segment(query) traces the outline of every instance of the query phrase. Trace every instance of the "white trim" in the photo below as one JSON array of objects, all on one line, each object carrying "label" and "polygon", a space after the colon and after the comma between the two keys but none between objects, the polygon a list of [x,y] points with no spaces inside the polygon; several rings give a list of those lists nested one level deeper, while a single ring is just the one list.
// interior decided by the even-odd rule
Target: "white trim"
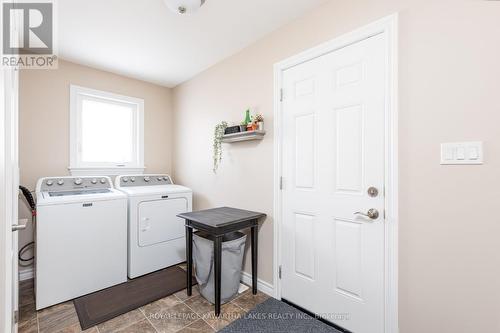
[{"label": "white trim", "polygon": [[10,135],[11,125],[8,121],[8,112],[7,108],[8,104],[7,75],[7,70],[2,69],[0,72],[0,189],[1,193],[0,198],[0,331],[5,332],[11,332],[12,328],[12,271],[11,262],[12,258],[9,258],[12,251],[12,240],[10,228],[12,211],[11,204],[12,197],[9,184],[13,181],[9,171],[11,163],[11,159],[6,149],[10,141]]},{"label": "white trim", "polygon": [[399,247],[398,243],[399,209],[399,176],[398,151],[399,147],[398,128],[398,117],[399,113],[398,102],[399,91],[398,78],[399,54],[398,42],[399,38],[398,31],[399,26],[398,15],[395,14],[387,18],[386,28],[388,55],[387,64],[388,72],[387,76],[386,125],[386,173],[385,178],[386,200],[385,204],[386,216],[385,233],[386,237],[385,252],[386,271],[385,282],[386,289],[385,298],[385,333],[399,333],[398,316],[398,259]]},{"label": "white trim", "polygon": [[122,167],[118,167],[112,168],[114,167],[87,168],[83,167],[79,168],[75,167],[68,167],[69,172],[73,176],[114,176],[126,174],[143,174],[146,167],[132,168]]},{"label": "white trim", "polygon": [[18,68],[6,68],[0,69],[0,192],[0,307],[0,331],[7,332],[17,332],[17,325],[13,320],[13,314],[18,308],[17,290],[15,290],[17,283],[17,235],[12,233],[12,225],[17,224],[18,216],[19,171],[18,160]]},{"label": "white trim", "polygon": [[[265,281],[258,279],[258,285],[257,283],[258,290],[274,298],[274,290],[273,285]],[[34,277],[34,270],[33,266],[29,266],[19,271],[19,281],[23,281],[35,278]],[[242,272],[241,281],[242,282],[250,287],[252,284],[252,275],[246,272]]]},{"label": "white trim", "polygon": [[33,266],[29,266],[31,267],[27,267],[21,270],[19,270],[19,281],[23,281],[33,279],[34,277],[34,270]]},{"label": "white trim", "polygon": [[[274,286],[269,283],[258,278],[257,283],[257,289],[263,293],[264,293],[272,297],[275,297],[275,292],[273,287]],[[246,272],[242,272],[241,282],[245,283],[247,285],[251,286],[252,284],[252,275]]]},{"label": "white trim", "polygon": [[[109,175],[132,172],[133,173],[142,173],[144,170],[144,100],[139,98],[131,97],[83,87],[75,85],[70,85],[70,165],[68,168],[73,176],[86,175],[93,175],[110,174],[108,172],[113,172]],[[79,159],[78,149],[80,134],[79,122],[81,110],[79,100],[83,95],[88,98],[103,99],[107,100],[111,103],[116,103],[134,105],[136,109],[135,136],[136,141],[134,148],[135,161],[131,163],[118,164],[114,163],[104,163],[88,164],[82,163]],[[109,124],[110,128],[114,124]],[[119,172],[117,170],[125,170]]]},{"label": "white trim", "polygon": [[302,63],[332,52],[341,48],[379,34],[385,34],[387,38],[387,74],[386,135],[385,139],[386,151],[386,173],[385,178],[386,200],[385,206],[386,214],[385,233],[386,237],[385,250],[385,333],[398,333],[398,212],[398,14],[395,13],[316,47],[289,58],[274,65],[274,206],[274,254],[273,258],[274,266],[273,282],[275,298],[281,299],[281,287],[278,275],[278,267],[282,261],[281,250],[282,197],[280,187],[280,182],[282,166],[282,129],[281,102],[282,74],[285,70]]}]

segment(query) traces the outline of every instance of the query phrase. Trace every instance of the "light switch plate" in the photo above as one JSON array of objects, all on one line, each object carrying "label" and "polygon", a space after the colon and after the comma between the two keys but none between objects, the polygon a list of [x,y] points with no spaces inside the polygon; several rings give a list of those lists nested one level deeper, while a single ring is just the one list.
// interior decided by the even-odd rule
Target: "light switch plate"
[{"label": "light switch plate", "polygon": [[479,141],[475,142],[467,142],[445,143],[441,144],[441,165],[464,165],[469,164],[474,165],[483,164],[483,143]]}]

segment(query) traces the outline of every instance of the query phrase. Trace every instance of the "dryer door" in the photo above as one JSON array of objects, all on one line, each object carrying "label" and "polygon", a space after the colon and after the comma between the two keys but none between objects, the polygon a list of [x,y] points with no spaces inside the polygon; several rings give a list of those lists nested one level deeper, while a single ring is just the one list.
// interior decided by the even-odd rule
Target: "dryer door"
[{"label": "dryer door", "polygon": [[188,204],[186,198],[173,198],[161,200],[147,201],[139,203],[138,210],[139,214],[138,233],[138,245],[143,247],[184,237],[184,220],[177,217],[176,215],[188,211]]}]

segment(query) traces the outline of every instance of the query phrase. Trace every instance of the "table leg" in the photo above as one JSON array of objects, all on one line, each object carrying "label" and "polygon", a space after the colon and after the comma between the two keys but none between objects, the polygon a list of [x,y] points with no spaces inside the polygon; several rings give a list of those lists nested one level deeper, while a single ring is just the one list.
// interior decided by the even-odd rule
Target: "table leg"
[{"label": "table leg", "polygon": [[214,254],[215,276],[215,314],[217,317],[220,315],[221,301],[221,264],[222,242],[222,236],[216,236],[214,244]]},{"label": "table leg", "polygon": [[186,226],[185,228],[186,234],[186,252],[187,274],[187,295],[190,296],[192,295],[192,247],[193,229],[190,227]]},{"label": "table leg", "polygon": [[252,254],[251,258],[252,262],[252,292],[254,295],[257,294],[257,274],[258,252],[258,226],[255,226],[251,228],[251,246]]}]

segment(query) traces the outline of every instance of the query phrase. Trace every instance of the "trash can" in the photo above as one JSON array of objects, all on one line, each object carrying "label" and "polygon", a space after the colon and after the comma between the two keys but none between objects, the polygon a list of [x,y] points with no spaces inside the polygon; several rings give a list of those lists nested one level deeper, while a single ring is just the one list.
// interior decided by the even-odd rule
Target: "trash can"
[{"label": "trash can", "polygon": [[[246,235],[241,232],[233,232],[223,236],[222,244],[221,263],[221,305],[232,299],[237,293],[239,288],[246,240]],[[204,232],[197,232],[193,237],[193,255],[195,276],[198,283],[200,292],[207,300],[213,304],[215,303],[215,293],[214,280],[215,276],[214,257],[214,237]]]}]

